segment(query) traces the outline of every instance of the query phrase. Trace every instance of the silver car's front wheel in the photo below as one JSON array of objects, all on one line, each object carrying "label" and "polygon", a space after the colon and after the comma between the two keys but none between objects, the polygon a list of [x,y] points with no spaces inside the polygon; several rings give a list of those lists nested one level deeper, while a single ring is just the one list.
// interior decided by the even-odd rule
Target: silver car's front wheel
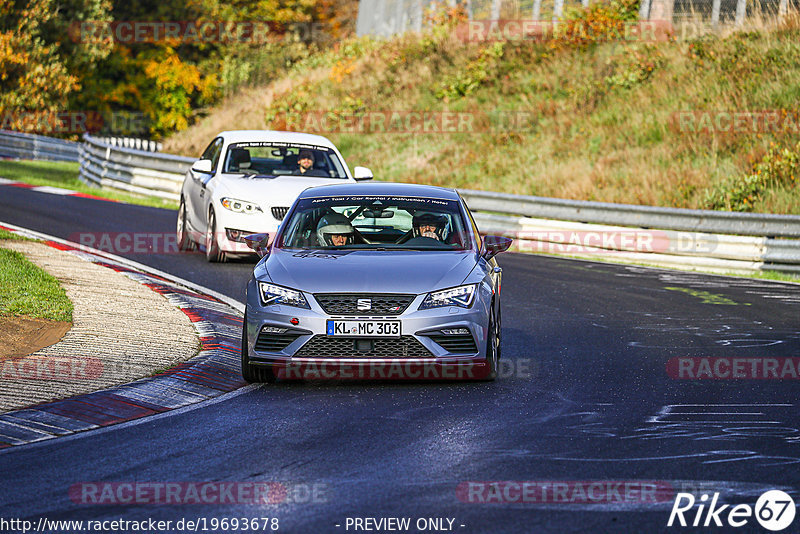
[{"label": "silver car's front wheel", "polygon": [[495,317],[494,307],[492,307],[487,333],[487,339],[486,358],[489,368],[484,380],[488,381],[492,381],[496,379],[498,372],[498,364],[500,353],[500,325],[499,318]]}]

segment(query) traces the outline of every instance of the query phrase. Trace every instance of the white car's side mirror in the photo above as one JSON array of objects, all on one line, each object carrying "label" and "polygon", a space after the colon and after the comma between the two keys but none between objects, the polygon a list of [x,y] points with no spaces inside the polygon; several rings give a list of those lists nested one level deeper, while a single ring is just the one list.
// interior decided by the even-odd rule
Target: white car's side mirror
[{"label": "white car's side mirror", "polygon": [[192,166],[192,170],[197,172],[206,173],[212,173],[212,161],[208,159],[200,159],[195,162]]},{"label": "white car's side mirror", "polygon": [[354,169],[354,179],[358,181],[369,180],[373,179],[373,175],[372,171],[368,168],[361,166],[356,166]]}]

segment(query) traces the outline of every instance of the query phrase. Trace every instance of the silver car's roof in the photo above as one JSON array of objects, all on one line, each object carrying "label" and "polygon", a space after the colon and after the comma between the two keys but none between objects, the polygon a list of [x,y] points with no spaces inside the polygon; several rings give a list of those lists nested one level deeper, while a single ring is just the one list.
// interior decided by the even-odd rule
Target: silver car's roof
[{"label": "silver car's roof", "polygon": [[454,189],[426,185],[384,182],[369,182],[365,183],[353,183],[317,186],[304,190],[297,198],[308,198],[343,195],[347,196],[354,195],[371,195],[404,196],[442,199],[451,200],[458,200],[458,195]]}]

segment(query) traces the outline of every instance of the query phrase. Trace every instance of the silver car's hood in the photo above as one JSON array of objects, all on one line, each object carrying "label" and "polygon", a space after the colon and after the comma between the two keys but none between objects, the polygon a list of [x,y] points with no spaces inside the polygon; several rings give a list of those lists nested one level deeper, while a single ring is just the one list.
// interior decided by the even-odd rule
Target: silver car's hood
[{"label": "silver car's hood", "polygon": [[474,268],[478,257],[474,251],[338,251],[331,250],[296,251],[274,249],[265,263],[266,270],[274,283],[313,293],[322,292],[367,292],[420,294],[461,284]]}]

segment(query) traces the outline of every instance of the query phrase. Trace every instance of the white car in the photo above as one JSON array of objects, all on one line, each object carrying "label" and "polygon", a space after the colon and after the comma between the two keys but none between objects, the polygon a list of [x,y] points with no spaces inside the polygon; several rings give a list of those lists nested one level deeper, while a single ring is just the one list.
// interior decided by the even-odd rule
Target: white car
[{"label": "white car", "polygon": [[325,137],[302,133],[254,130],[221,132],[209,145],[187,173],[183,183],[177,220],[177,241],[180,250],[192,250],[198,245],[204,245],[207,260],[212,262],[225,261],[228,256],[246,255],[252,253],[244,241],[245,236],[257,233],[268,233],[273,237],[283,218],[299,194],[307,188],[320,185],[352,183],[372,179],[372,172],[366,167],[355,167],[352,174],[337,148]]}]

